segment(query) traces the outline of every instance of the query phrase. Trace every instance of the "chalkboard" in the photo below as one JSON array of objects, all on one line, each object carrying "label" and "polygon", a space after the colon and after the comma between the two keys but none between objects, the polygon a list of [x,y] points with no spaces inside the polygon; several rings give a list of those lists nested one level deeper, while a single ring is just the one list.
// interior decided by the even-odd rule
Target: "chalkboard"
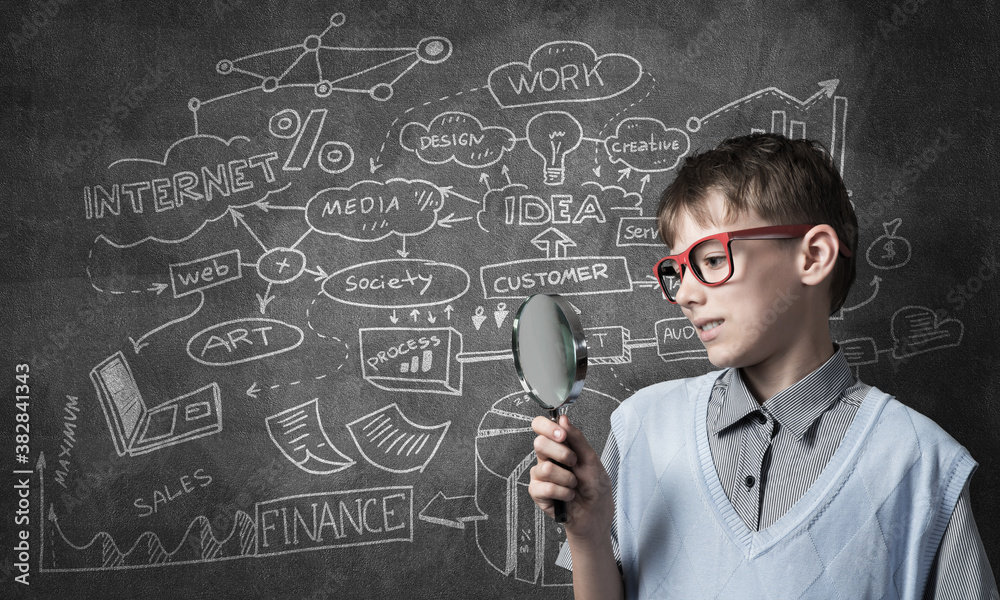
[{"label": "chalkboard", "polygon": [[570,573],[552,563],[566,535],[534,508],[525,488],[533,456],[529,420],[541,412],[522,394],[509,353],[513,313],[528,293],[559,292],[580,312],[591,350],[587,386],[571,413],[599,450],[607,438],[610,411],[640,387],[715,369],[680,309],[664,301],[650,270],[665,250],[654,234],[656,202],[683,158],[737,134],[767,131],[822,141],[845,178],[861,224],[857,283],[830,325],[857,376],[935,419],[981,462],[970,491],[975,515],[992,564],[1000,564],[1000,518],[990,491],[1000,486],[997,339],[997,10],[992,4],[928,0],[803,4],[575,0],[487,2],[82,2],[38,0],[7,5],[2,44],[2,351],[2,596],[134,598],[570,598]]}]

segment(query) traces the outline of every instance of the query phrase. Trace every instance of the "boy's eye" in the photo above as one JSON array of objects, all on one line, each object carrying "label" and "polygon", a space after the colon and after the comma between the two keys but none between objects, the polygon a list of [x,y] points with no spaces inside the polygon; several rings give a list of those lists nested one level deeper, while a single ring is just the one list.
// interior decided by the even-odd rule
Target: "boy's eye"
[{"label": "boy's eye", "polygon": [[725,267],[727,262],[725,255],[719,255],[715,256],[708,256],[704,258],[703,262],[706,267],[710,269],[717,269]]}]

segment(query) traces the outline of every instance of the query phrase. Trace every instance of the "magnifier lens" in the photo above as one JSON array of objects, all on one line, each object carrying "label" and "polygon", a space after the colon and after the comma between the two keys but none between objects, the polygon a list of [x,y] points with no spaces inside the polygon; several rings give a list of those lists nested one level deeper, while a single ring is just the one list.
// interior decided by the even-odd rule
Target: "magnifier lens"
[{"label": "magnifier lens", "polygon": [[[549,418],[556,421],[558,414],[557,409],[573,402],[581,392],[586,371],[587,354],[585,334],[579,320],[568,311],[572,310],[568,302],[555,295],[536,295],[528,298],[518,310],[513,329],[513,351],[515,366],[522,384],[536,402],[549,411]],[[553,500],[553,512],[555,520],[561,523],[567,520],[567,504],[561,500]],[[552,461],[563,468],[568,469],[565,465]]]},{"label": "magnifier lens", "polygon": [[531,388],[536,399],[543,407],[551,410],[562,406],[567,400],[576,381],[577,363],[576,347],[572,327],[562,309],[551,297],[538,295],[529,299],[521,309],[517,330],[517,340],[521,373],[526,384]]}]

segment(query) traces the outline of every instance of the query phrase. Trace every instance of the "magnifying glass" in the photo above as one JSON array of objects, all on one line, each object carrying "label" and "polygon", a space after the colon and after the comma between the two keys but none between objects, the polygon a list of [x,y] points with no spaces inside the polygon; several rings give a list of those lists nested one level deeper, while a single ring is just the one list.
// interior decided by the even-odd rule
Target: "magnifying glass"
[{"label": "magnifying glass", "polygon": [[[514,365],[519,379],[524,389],[532,399],[548,412],[548,417],[555,422],[578,397],[583,389],[587,368],[587,346],[582,324],[569,302],[557,294],[539,294],[528,297],[517,310],[513,324],[512,343]],[[555,500],[554,506],[555,520],[561,523],[567,520],[565,501]],[[569,469],[564,465],[553,461],[560,466]]]}]

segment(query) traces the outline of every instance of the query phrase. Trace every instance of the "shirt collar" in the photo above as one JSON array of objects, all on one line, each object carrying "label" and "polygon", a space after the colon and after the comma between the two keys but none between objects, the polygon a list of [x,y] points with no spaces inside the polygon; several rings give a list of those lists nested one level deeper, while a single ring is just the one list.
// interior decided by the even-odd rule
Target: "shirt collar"
[{"label": "shirt collar", "polygon": [[[776,394],[765,402],[763,410],[775,418],[783,428],[796,438],[801,438],[810,427],[848,387],[856,381],[839,344],[834,344],[835,352],[825,363],[799,381]],[[739,369],[732,369],[729,386],[711,433],[716,434],[738,422],[750,414],[761,410],[761,406],[746,387]]]}]

